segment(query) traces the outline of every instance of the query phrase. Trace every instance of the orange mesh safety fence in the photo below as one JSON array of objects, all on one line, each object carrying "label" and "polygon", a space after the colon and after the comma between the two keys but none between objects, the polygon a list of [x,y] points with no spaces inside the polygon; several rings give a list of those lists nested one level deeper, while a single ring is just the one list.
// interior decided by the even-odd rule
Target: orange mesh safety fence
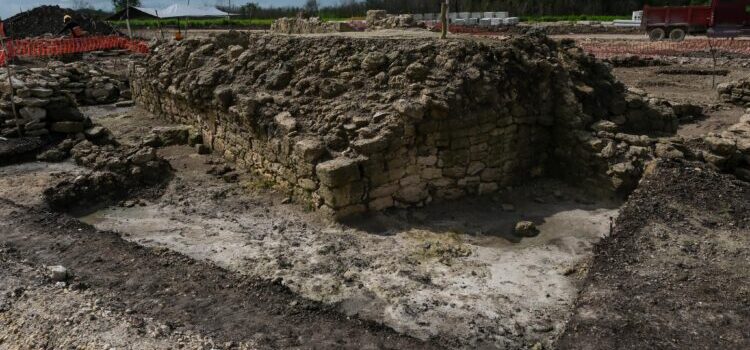
[{"label": "orange mesh safety fence", "polygon": [[73,38],[61,38],[47,39],[39,38],[10,40],[6,41],[6,51],[0,50],[0,66],[4,65],[9,58],[18,57],[39,57],[62,56],[62,55],[116,49],[124,49],[132,52],[145,54],[149,53],[149,47],[145,42],[117,36],[93,36],[95,37]]}]

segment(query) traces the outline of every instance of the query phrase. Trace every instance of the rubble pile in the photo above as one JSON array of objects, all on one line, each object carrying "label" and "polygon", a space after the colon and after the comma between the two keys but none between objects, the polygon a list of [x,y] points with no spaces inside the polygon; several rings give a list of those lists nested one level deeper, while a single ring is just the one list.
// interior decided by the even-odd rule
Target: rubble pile
[{"label": "rubble pile", "polygon": [[740,122],[730,127],[725,131],[719,134],[711,133],[703,137],[689,139],[685,141],[694,151],[694,158],[708,163],[725,172],[734,174],[739,178],[746,181],[750,181],[750,114],[746,114],[741,117]]},{"label": "rubble pile", "polygon": [[122,199],[132,195],[136,192],[150,191],[157,190],[171,178],[171,167],[167,161],[157,156],[155,148],[147,146],[125,146],[111,143],[98,145],[89,141],[82,141],[74,145],[70,150],[74,160],[79,165],[92,169],[89,173],[62,181],[44,192],[45,200],[53,209],[67,211],[79,208],[88,208]]},{"label": "rubble pile", "polygon": [[41,36],[47,34],[51,34],[55,35],[64,27],[63,18],[66,15],[70,15],[83,29],[91,34],[102,35],[108,35],[117,33],[115,29],[105,22],[91,18],[74,10],[58,7],[60,6],[40,6],[31,10],[23,12],[4,20],[6,32],[9,37],[16,38],[21,38]]},{"label": "rubble pile", "polygon": [[[598,180],[618,184],[637,181],[638,170],[626,167],[618,157],[645,157],[649,155],[644,137],[623,133],[641,131],[668,133],[676,129],[676,115],[669,109],[654,109],[639,96],[629,93],[614,79],[608,67],[569,43],[558,43],[540,35],[523,36],[492,44],[461,40],[313,38],[252,34],[246,46],[223,44],[227,38],[189,40],[162,44],[143,66],[130,66],[134,98],[156,114],[200,128],[205,143],[241,166],[267,176],[321,210],[342,215],[392,207],[421,206],[433,200],[457,198],[469,194],[485,194],[532,177],[546,176]],[[598,152],[609,150],[605,157]]]},{"label": "rubble pile", "polygon": [[397,15],[390,15],[384,10],[368,10],[366,16],[366,24],[368,30],[391,29],[398,28],[406,28],[423,27],[424,25],[415,20],[414,16],[409,14]]},{"label": "rubble pile", "polygon": [[274,21],[271,26],[271,32],[285,34],[306,34],[323,33],[346,32],[350,32],[355,30],[346,22],[326,22],[316,17],[307,19],[302,17],[288,18],[284,17]]},{"label": "rubble pile", "polygon": [[719,94],[722,99],[727,102],[747,107],[750,107],[750,80],[741,80],[737,81],[718,84],[717,89]]}]

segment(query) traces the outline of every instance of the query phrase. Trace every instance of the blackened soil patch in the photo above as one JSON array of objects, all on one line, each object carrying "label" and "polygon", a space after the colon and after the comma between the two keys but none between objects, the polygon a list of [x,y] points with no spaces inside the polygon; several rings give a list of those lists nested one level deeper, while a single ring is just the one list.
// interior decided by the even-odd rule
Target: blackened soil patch
[{"label": "blackened soil patch", "polygon": [[0,139],[0,166],[8,165],[34,159],[36,155],[42,148],[46,144],[39,137],[25,137],[23,138]]}]

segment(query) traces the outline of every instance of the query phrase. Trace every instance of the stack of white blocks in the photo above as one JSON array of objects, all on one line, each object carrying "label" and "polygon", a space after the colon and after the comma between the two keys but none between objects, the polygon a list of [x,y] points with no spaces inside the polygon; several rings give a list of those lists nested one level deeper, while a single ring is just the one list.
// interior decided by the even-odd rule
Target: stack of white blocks
[{"label": "stack of white blocks", "polygon": [[[477,12],[449,12],[448,17],[451,23],[455,25],[486,26],[517,25],[521,20],[517,17],[509,17],[509,12],[485,12],[481,13]],[[433,21],[438,20],[439,15],[434,13],[427,13],[423,14],[415,14],[414,18],[419,21]]]},{"label": "stack of white blocks", "polygon": [[613,25],[616,27],[637,27],[641,25],[643,16],[643,11],[634,11],[632,14],[632,19],[630,20],[617,20],[613,21]]}]

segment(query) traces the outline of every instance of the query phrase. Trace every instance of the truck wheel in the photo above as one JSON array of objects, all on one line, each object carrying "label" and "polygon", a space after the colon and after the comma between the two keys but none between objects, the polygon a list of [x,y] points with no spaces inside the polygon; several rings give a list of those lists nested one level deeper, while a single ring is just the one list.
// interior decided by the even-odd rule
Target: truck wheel
[{"label": "truck wheel", "polygon": [[648,33],[649,39],[652,41],[659,41],[664,40],[665,36],[666,38],[666,33],[664,29],[662,28],[652,28]]},{"label": "truck wheel", "polygon": [[675,28],[670,31],[669,35],[669,39],[670,41],[679,42],[684,40],[686,36],[686,31],[682,28]]}]

